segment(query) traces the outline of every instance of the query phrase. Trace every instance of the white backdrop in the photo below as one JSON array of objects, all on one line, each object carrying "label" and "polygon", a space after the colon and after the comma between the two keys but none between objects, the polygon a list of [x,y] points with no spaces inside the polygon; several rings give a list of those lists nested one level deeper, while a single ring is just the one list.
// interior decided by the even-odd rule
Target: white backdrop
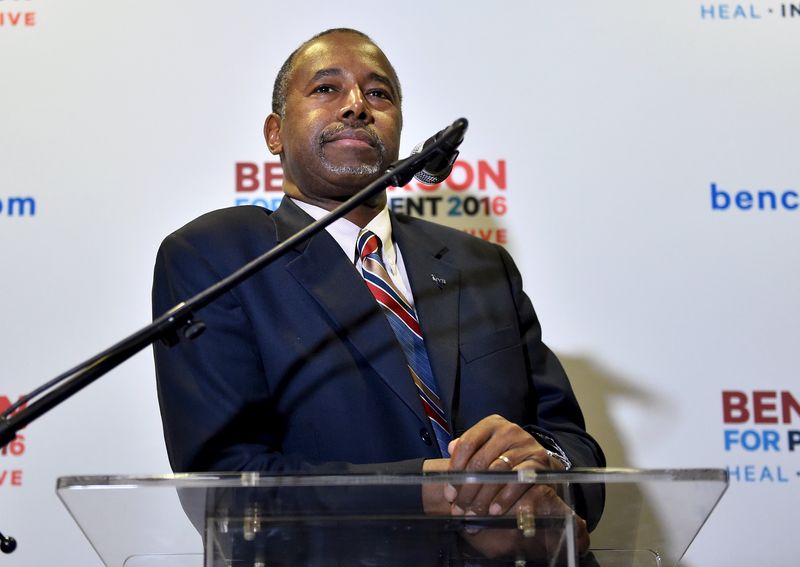
[{"label": "white backdrop", "polygon": [[[766,1],[738,5],[688,0],[581,2],[403,2],[392,9],[356,2],[188,1],[0,0],[0,318],[0,405],[148,323],[152,260],[163,236],[205,211],[253,198],[274,199],[276,192],[236,192],[236,163],[272,161],[260,136],[275,73],[289,50],[314,33],[330,27],[351,26],[371,34],[395,64],[404,86],[404,152],[462,114],[471,121],[456,182],[482,161],[495,171],[505,162],[505,187],[429,192],[423,197],[442,197],[439,220],[491,235],[505,234],[544,326],[545,339],[566,363],[593,432],[603,444],[612,467],[732,467],[732,486],[687,555],[683,565],[794,565],[794,513],[800,503],[800,416],[797,368],[800,271],[795,243],[800,235],[800,161],[796,157],[800,91],[796,60],[800,47],[800,16],[784,4]],[[66,474],[167,473],[150,351],[139,355],[24,431],[24,452],[0,454],[0,529],[21,541],[15,556],[0,556],[0,565],[97,565],[101,564],[54,494],[55,479]],[[506,198],[506,214],[453,217],[447,214],[450,197]],[[762,406],[743,423],[725,423],[724,391],[764,392]],[[725,445],[725,429],[730,439],[750,440],[772,430],[779,450]],[[732,196],[728,208],[714,208],[711,186]],[[758,191],[775,193],[777,207],[758,206]],[[789,437],[798,438],[797,451],[788,450]]]}]

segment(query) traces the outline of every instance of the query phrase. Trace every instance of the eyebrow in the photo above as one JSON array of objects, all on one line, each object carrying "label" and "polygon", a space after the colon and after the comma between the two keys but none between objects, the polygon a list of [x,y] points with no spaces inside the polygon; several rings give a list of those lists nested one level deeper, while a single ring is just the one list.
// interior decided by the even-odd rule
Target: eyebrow
[{"label": "eyebrow", "polygon": [[335,76],[339,76],[343,75],[343,70],[336,68],[328,68],[319,70],[313,75],[309,82],[314,82],[320,79],[327,77]]},{"label": "eyebrow", "polygon": [[[312,83],[327,77],[338,77],[344,75],[344,71],[339,68],[327,68],[318,70],[312,77],[308,83]],[[372,71],[368,76],[369,79],[379,82],[387,86],[392,92],[392,94],[396,96],[397,90],[391,79],[381,74]]]}]

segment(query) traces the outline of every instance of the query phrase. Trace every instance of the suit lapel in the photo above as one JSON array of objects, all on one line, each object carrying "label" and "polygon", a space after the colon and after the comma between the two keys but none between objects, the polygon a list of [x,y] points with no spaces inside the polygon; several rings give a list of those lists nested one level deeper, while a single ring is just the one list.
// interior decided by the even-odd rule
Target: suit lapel
[{"label": "suit lapel", "polygon": [[[296,249],[299,254],[287,263],[287,270],[295,279],[314,299],[328,316],[336,333],[350,342],[387,385],[417,416],[421,422],[426,423],[427,419],[421,406],[416,389],[408,373],[406,359],[385,316],[365,285],[360,275],[335,241],[326,231],[322,231],[306,242],[298,245]],[[280,242],[312,222],[311,218],[286,197],[280,207],[272,217],[275,221],[276,235]]]},{"label": "suit lapel", "polygon": [[457,268],[446,262],[447,248],[435,241],[419,230],[392,215],[392,235],[400,249],[413,292],[416,309],[422,330],[432,369],[452,427],[452,412],[456,382],[458,355],[460,272]]}]

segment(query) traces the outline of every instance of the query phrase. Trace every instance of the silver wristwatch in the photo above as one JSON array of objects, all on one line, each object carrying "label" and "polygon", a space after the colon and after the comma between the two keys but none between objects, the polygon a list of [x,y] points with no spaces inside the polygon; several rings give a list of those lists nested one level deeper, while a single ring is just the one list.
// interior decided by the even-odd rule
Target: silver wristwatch
[{"label": "silver wristwatch", "polygon": [[553,458],[560,462],[564,467],[565,470],[570,470],[572,467],[572,463],[564,451],[552,437],[539,431],[533,431],[532,434],[543,447],[548,456]]}]

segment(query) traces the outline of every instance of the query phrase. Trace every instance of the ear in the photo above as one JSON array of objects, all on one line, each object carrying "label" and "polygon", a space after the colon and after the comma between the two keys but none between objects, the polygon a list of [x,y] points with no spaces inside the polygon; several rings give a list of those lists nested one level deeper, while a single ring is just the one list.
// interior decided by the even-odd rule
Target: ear
[{"label": "ear", "polygon": [[267,146],[271,154],[277,155],[282,153],[283,149],[280,133],[281,123],[281,117],[275,113],[271,113],[266,118],[264,126],[264,135]]}]

